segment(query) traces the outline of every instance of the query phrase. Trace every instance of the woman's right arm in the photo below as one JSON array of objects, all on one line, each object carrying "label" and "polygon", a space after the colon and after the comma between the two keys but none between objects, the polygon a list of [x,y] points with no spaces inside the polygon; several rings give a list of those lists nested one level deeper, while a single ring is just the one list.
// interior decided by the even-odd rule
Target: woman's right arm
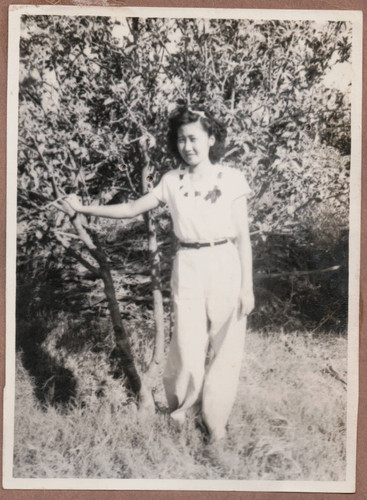
[{"label": "woman's right arm", "polygon": [[93,216],[113,218],[132,218],[155,208],[159,205],[159,201],[151,192],[138,199],[127,203],[113,205],[97,206],[92,205],[88,206],[85,206],[81,204],[78,198],[75,194],[69,196],[66,201],[75,212]]}]

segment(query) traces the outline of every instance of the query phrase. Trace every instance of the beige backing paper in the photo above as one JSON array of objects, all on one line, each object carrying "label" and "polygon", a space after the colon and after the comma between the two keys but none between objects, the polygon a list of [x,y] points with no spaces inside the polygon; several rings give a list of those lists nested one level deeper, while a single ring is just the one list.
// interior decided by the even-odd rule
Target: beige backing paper
[{"label": "beige backing paper", "polygon": [[[232,2],[222,7],[221,2],[211,4],[187,2],[182,7],[176,3],[162,3],[159,8],[142,4],[138,6],[104,5],[86,5],[81,1],[76,5],[70,6],[50,5],[11,6],[9,12],[8,60],[12,62],[6,67],[6,29],[8,3],[1,6],[1,70],[2,84],[0,105],[2,111],[1,158],[6,160],[4,150],[7,143],[7,160],[1,162],[2,181],[0,188],[3,239],[0,248],[0,255],[6,268],[7,277],[6,288],[4,272],[0,272],[0,279],[6,294],[6,304],[0,303],[7,323],[2,320],[3,332],[0,345],[5,365],[3,372],[4,400],[3,417],[4,422],[3,445],[3,489],[0,498],[62,498],[158,498],[162,499],[197,498],[276,499],[281,498],[304,499],[311,498],[330,499],[337,493],[354,493],[348,496],[340,495],[336,498],[367,498],[366,483],[363,472],[367,467],[365,447],[366,421],[366,348],[363,334],[366,328],[363,313],[363,298],[366,289],[363,278],[367,272],[362,260],[366,250],[364,244],[360,258],[361,220],[362,215],[362,243],[366,242],[366,233],[363,229],[367,207],[364,201],[361,213],[362,119],[362,36],[363,29],[362,2]],[[16,154],[17,134],[19,35],[20,18],[21,14],[78,15],[116,15],[144,17],[192,17],[317,20],[345,20],[353,22],[352,161],[350,186],[351,196],[350,223],[350,257],[348,345],[348,382],[347,463],[346,480],[333,482],[307,481],[159,480],[137,479],[21,479],[12,477],[13,424],[14,419],[15,339],[15,275],[16,253]],[[358,451],[356,455],[356,443],[358,400],[360,396]],[[5,120],[6,85],[5,73],[6,68],[8,73],[7,88],[7,124]],[[355,494],[355,474],[357,469],[357,490]],[[360,290],[360,261],[361,265],[362,286]],[[358,324],[361,320],[360,341]],[[30,491],[46,489],[59,491]],[[6,261],[5,252],[4,235],[6,239]],[[70,492],[66,490],[92,490]],[[5,204],[5,179],[6,183],[6,209]],[[360,315],[360,292],[362,298]],[[27,491],[11,491],[18,489]]]}]

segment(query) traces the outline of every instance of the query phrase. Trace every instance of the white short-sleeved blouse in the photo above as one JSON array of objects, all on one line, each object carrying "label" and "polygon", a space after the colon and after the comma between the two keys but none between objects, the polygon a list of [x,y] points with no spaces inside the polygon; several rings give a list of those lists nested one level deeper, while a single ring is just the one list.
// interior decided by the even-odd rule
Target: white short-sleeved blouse
[{"label": "white short-sleeved blouse", "polygon": [[229,238],[234,238],[236,234],[232,213],[232,202],[239,197],[248,195],[251,191],[242,173],[238,170],[225,166],[213,165],[208,176],[200,182],[192,182],[188,167],[183,167],[167,172],[156,187],[152,191],[158,200],[167,204],[171,214],[175,234],[181,242],[209,242]]}]

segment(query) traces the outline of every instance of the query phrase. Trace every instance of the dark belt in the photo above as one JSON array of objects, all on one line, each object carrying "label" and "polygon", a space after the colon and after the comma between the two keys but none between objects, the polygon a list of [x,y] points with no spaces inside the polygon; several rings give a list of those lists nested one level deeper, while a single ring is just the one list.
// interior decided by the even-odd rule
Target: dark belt
[{"label": "dark belt", "polygon": [[[200,249],[200,248],[204,247],[208,247],[212,246],[212,243],[207,242],[203,243],[197,242],[180,242],[180,246],[186,248]],[[213,245],[218,246],[216,245],[221,245],[226,243],[229,241],[226,239],[222,240],[213,242]]]}]

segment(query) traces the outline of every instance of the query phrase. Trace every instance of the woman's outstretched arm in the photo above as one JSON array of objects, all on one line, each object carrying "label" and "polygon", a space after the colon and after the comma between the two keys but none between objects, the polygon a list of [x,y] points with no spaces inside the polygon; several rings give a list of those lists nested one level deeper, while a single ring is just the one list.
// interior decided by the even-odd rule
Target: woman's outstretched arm
[{"label": "woman's outstretched arm", "polygon": [[78,198],[75,194],[69,196],[66,200],[67,202],[75,212],[87,215],[112,218],[132,218],[155,208],[159,205],[159,200],[155,197],[153,193],[148,193],[140,198],[130,202],[114,205],[96,206],[92,205],[88,206],[83,206]]},{"label": "woman's outstretched arm", "polygon": [[246,197],[242,196],[232,202],[232,208],[234,221],[237,232],[237,241],[242,273],[241,288],[239,300],[240,300],[240,309],[239,311],[241,316],[248,315],[254,307],[252,256],[252,252],[249,231],[249,226],[247,212],[247,204]]}]

